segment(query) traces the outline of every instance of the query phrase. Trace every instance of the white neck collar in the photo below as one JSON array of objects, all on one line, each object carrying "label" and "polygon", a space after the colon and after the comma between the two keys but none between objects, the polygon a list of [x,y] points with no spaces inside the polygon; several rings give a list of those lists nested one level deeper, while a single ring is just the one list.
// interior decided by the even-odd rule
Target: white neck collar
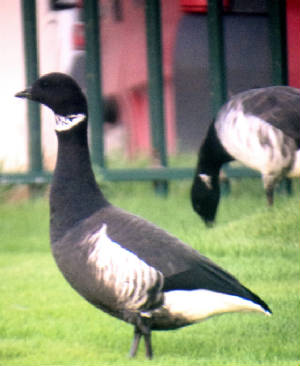
[{"label": "white neck collar", "polygon": [[64,131],[70,130],[72,128],[86,119],[86,115],[82,113],[78,113],[80,114],[73,114],[65,116],[55,114],[56,125],[55,130],[59,132]]}]

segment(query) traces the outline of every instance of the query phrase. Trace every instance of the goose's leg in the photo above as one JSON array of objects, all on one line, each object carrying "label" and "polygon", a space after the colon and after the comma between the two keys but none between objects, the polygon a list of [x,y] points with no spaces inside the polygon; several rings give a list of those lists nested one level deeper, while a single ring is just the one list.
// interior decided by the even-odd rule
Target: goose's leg
[{"label": "goose's leg", "polygon": [[130,357],[135,357],[135,356],[137,352],[140,341],[142,334],[142,333],[138,327],[136,326],[135,325],[134,332],[134,337],[132,345],[130,351]]},{"label": "goose's leg", "polygon": [[151,318],[149,317],[145,316],[139,318],[139,327],[140,331],[144,338],[145,343],[145,347],[146,357],[149,359],[151,359],[153,355],[152,349],[151,336]]},{"label": "goose's leg", "polygon": [[273,199],[274,201],[273,195],[274,197],[274,192],[273,187],[268,187],[266,191],[267,201],[269,206],[272,206],[273,204]]},{"label": "goose's leg", "polygon": [[274,189],[275,184],[276,182],[276,178],[274,175],[270,174],[266,174],[262,176],[263,180],[263,183],[266,194],[268,205],[271,206],[273,205]]},{"label": "goose's leg", "polygon": [[153,357],[152,345],[151,338],[151,324],[150,326],[151,320],[146,317],[137,317],[136,322],[134,330],[134,337],[132,345],[130,352],[130,357],[134,357],[136,355],[140,341],[140,340],[143,335],[145,341],[145,345],[146,357],[150,359]]},{"label": "goose's leg", "polygon": [[152,359],[153,355],[152,349],[151,336],[151,331],[149,330],[150,331],[146,334],[144,334],[145,345],[146,355],[147,358]]}]

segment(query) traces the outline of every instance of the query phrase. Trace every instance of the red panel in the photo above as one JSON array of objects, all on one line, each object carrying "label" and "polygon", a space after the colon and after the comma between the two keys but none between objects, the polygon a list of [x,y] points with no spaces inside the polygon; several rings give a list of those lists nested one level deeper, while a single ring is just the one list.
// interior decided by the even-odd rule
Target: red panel
[{"label": "red panel", "polygon": [[[101,49],[103,93],[107,96],[117,96],[121,104],[122,121],[126,124],[128,131],[128,150],[130,157],[141,153],[151,155],[151,128],[149,124],[149,117],[147,89],[147,60],[145,26],[144,5],[142,1],[122,1],[122,20],[116,20],[114,14],[111,0],[101,0],[102,17],[101,22]],[[175,152],[175,131],[174,98],[172,91],[173,59],[174,47],[178,22],[181,16],[179,2],[172,0],[161,0],[162,30],[163,65],[165,108],[166,140],[169,153]],[[76,43],[81,44],[78,38]]]},{"label": "red panel", "polygon": [[124,105],[123,113],[124,123],[126,124],[129,138],[128,145],[128,153],[130,158],[134,158],[140,154],[149,155],[151,154],[151,147],[150,143],[151,139],[150,134],[149,115],[148,110],[148,100],[146,87],[140,87],[126,92],[124,101],[126,105]]},{"label": "red panel", "polygon": [[[180,3],[182,11],[187,12],[195,12],[206,13],[207,11],[207,0],[181,0]],[[231,0],[223,0],[223,6],[224,10],[228,10],[229,9],[230,1]]]},{"label": "red panel", "polygon": [[287,0],[287,38],[288,60],[288,81],[289,85],[295,87],[300,88],[300,69],[299,65],[300,55],[300,4],[299,0]]}]

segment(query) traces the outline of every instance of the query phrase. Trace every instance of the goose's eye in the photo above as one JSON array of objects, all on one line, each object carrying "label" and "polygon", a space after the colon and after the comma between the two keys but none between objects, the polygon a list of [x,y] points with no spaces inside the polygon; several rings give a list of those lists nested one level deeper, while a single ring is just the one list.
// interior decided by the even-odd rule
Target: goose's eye
[{"label": "goose's eye", "polygon": [[42,89],[43,88],[47,88],[49,84],[47,81],[42,81],[41,84]]}]

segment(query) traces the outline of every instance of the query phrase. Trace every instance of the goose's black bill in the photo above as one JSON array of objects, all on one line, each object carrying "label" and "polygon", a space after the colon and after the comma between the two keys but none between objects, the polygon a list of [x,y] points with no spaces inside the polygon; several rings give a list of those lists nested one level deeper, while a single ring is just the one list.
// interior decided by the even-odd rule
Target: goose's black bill
[{"label": "goose's black bill", "polygon": [[33,98],[32,97],[31,91],[32,92],[31,88],[27,88],[29,89],[26,89],[22,91],[15,94],[15,97],[21,98],[25,98],[29,99]]}]

